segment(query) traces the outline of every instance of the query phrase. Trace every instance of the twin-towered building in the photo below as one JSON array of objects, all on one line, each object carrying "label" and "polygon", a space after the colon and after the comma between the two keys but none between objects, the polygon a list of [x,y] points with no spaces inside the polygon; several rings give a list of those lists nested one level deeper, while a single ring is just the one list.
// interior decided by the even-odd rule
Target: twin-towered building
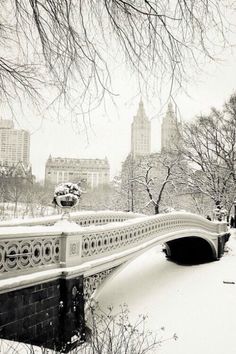
[{"label": "twin-towered building", "polygon": [[[103,159],[85,159],[69,158],[53,157],[50,155],[46,163],[45,170],[45,183],[55,185],[66,181],[77,182],[81,181],[91,188],[95,188],[109,183],[110,179],[110,167],[107,158]],[[133,159],[143,156],[151,154],[151,123],[146,115],[143,103],[141,99],[140,101],[137,113],[134,117],[131,129],[131,155]],[[180,136],[179,129],[181,124],[177,121],[172,104],[169,103],[167,113],[162,122],[161,151],[173,151],[178,143]]]},{"label": "twin-towered building", "polygon": [[[151,154],[151,123],[148,118],[145,112],[144,106],[142,100],[140,101],[137,113],[134,117],[131,128],[131,155],[134,159],[138,157]],[[176,115],[174,111],[172,103],[169,103],[168,108],[166,114],[163,119],[161,127],[161,152],[172,152],[176,150],[180,140],[181,132],[181,123],[177,119]]]},{"label": "twin-towered building", "polygon": [[[177,119],[172,103],[169,103],[166,113],[162,121],[161,128],[161,152],[152,153],[151,148],[151,123],[146,114],[142,100],[140,101],[137,113],[134,117],[131,128],[131,150],[122,165],[121,178],[121,183],[123,194],[126,199],[126,209],[140,212],[145,204],[149,205],[150,200],[148,199],[146,191],[145,192],[142,184],[148,183],[145,178],[152,179],[157,184],[166,177],[166,169],[162,163],[167,158],[175,158],[179,146],[181,141],[181,124]],[[152,166],[150,171],[148,166]]]}]

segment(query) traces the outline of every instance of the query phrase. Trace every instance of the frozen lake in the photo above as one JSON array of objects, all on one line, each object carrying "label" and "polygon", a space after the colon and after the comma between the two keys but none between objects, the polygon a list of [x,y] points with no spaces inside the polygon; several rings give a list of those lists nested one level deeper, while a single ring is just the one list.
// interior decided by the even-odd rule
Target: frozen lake
[{"label": "frozen lake", "polygon": [[[236,353],[235,331],[236,327],[236,238],[232,237],[226,245],[228,251],[220,261],[200,265],[188,266],[180,266],[167,260],[160,247],[153,249],[134,260],[127,265],[120,268],[111,278],[107,280],[97,293],[96,298],[102,307],[112,305],[118,309],[119,305],[124,303],[128,304],[131,314],[131,319],[136,318],[138,314],[148,314],[147,324],[155,333],[161,326],[165,326],[164,338],[176,333],[178,337],[177,341],[166,341],[157,352],[163,354],[231,354]],[[228,283],[235,282],[235,284]]]}]

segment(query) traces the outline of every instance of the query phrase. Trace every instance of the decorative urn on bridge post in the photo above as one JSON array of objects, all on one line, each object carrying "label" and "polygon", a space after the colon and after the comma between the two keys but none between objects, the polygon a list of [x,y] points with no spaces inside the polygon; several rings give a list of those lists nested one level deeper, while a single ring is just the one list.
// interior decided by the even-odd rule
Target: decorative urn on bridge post
[{"label": "decorative urn on bridge post", "polygon": [[69,210],[77,205],[79,201],[82,192],[78,184],[77,183],[65,182],[67,183],[62,183],[58,185],[55,189],[53,201],[54,204],[64,210],[63,217],[69,217]]}]

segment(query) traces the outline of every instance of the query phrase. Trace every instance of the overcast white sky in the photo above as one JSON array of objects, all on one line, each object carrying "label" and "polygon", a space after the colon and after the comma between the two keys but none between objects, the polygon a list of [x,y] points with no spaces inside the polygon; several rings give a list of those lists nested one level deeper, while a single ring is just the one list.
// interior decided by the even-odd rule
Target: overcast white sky
[{"label": "overcast white sky", "polygon": [[[91,116],[91,127],[88,127],[88,139],[85,131],[76,132],[70,122],[61,123],[45,120],[41,123],[37,118],[33,119],[34,124],[26,124],[26,128],[30,130],[31,134],[31,160],[33,172],[38,179],[42,179],[44,175],[45,162],[50,154],[55,157],[102,158],[107,157],[110,163],[111,171],[111,175],[117,174],[121,167],[121,163],[130,151],[131,129],[131,125],[133,118],[137,111],[140,96],[137,92],[137,87],[124,89],[125,83],[120,88],[119,97],[116,101],[116,107],[110,105],[105,113],[102,107]],[[219,64],[212,64],[199,76],[199,80],[188,84],[188,93],[189,97],[184,93],[179,94],[176,99],[181,116],[183,120],[191,119],[196,114],[209,112],[211,106],[215,106],[220,109],[222,105],[236,89],[236,59],[235,54]],[[165,101],[166,97],[157,97],[148,102],[144,100],[144,104],[147,115],[152,122],[152,151],[158,151],[160,147],[160,134],[161,122],[166,110]]]},{"label": "overcast white sky", "polygon": [[[28,124],[26,128],[30,129],[31,133],[31,160],[33,171],[37,178],[42,179],[44,176],[44,169],[46,160],[50,154],[55,157],[102,158],[107,157],[110,163],[111,171],[111,175],[117,174],[121,167],[121,163],[130,151],[131,129],[131,125],[133,118],[137,111],[140,96],[137,92],[137,87],[132,88],[128,87],[125,84],[120,86],[119,98],[116,101],[116,108],[111,105],[107,108],[107,113],[104,112],[102,107],[91,116],[91,127],[88,128],[89,140],[85,132],[76,132],[70,122],[62,123],[53,122],[46,119],[41,123],[35,119],[36,122],[32,128],[32,124]],[[235,54],[219,64],[213,64],[207,68],[198,78],[198,82],[193,82],[188,84],[188,97],[185,93],[181,93],[176,97],[176,101],[183,120],[187,120],[193,118],[196,114],[209,112],[210,108],[214,106],[221,108],[223,104],[236,89],[236,59]],[[158,151],[160,147],[160,134],[161,122],[166,110],[165,101],[166,97],[161,98],[162,106],[159,97],[150,101],[144,101],[145,110],[149,118],[152,122],[152,151]]]},{"label": "overcast white sky", "polygon": [[[30,156],[33,172],[38,179],[43,179],[46,160],[50,154],[54,157],[99,158],[108,157],[111,169],[111,176],[118,174],[122,163],[130,151],[131,125],[133,118],[137,111],[140,95],[140,91],[135,81],[131,79],[125,71],[118,68],[112,73],[116,95],[115,106],[108,102],[105,113],[103,106],[91,114],[91,125],[88,129],[89,140],[83,128],[79,133],[70,122],[69,112],[65,113],[65,123],[49,120],[45,112],[43,120],[32,111],[24,114],[20,111],[18,119],[21,127],[30,131],[31,135],[31,151]],[[175,97],[182,120],[192,119],[196,114],[209,112],[212,105],[220,109],[223,104],[236,89],[236,50],[233,45],[232,50],[224,51],[217,62],[205,64],[201,73],[196,75],[185,87],[188,94],[181,92]],[[146,112],[152,123],[152,151],[158,151],[160,147],[160,134],[161,122],[166,110],[167,93],[164,88],[162,94],[151,95],[148,101],[144,95],[143,99]],[[2,118],[8,119],[7,112],[2,110]],[[232,44],[236,43],[236,36],[232,37]]]}]

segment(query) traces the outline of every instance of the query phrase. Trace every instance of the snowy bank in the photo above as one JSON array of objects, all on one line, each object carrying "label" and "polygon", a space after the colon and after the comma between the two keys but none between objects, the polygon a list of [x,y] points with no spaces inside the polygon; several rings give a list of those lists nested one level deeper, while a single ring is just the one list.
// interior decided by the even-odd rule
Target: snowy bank
[{"label": "snowy bank", "polygon": [[177,333],[178,341],[169,341],[162,345],[158,353],[165,354],[235,354],[236,350],[234,329],[236,324],[236,239],[233,235],[227,245],[228,250],[220,261],[194,266],[181,266],[167,261],[159,246],[151,250],[124,266],[106,282],[97,294],[97,300],[105,307],[111,304],[117,308],[121,303],[127,303],[130,309],[131,315],[134,319],[139,314],[148,314],[148,325],[154,332],[164,325],[166,329],[166,337],[170,337],[173,333]]}]

